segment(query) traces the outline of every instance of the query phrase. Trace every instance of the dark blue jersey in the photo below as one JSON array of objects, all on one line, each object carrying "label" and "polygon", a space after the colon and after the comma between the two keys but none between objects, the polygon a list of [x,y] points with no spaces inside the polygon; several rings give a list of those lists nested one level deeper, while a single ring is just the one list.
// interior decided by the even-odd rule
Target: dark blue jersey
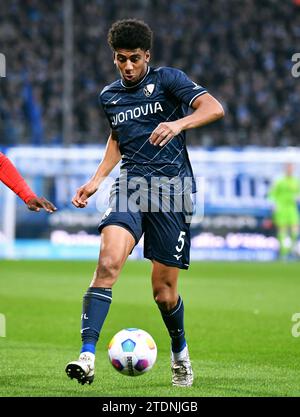
[{"label": "dark blue jersey", "polygon": [[127,177],[143,177],[148,181],[153,177],[164,177],[171,178],[175,177],[192,179],[192,191],[195,191],[195,182],[185,143],[185,131],[182,132],[162,147],[152,145],[149,141],[149,137],[159,123],[173,121],[187,116],[188,108],[198,96],[207,93],[204,88],[190,80],[185,73],[177,69],[166,67],[154,68],[148,67],[145,76],[135,86],[126,86],[121,79],[104,88],[100,94],[100,100],[112,130],[116,131],[122,157],[121,170],[127,170]]}]

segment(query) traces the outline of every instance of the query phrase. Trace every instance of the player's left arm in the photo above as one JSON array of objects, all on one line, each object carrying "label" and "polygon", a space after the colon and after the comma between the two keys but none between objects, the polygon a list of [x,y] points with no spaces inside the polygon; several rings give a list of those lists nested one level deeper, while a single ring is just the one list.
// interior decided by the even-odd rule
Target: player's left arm
[{"label": "player's left arm", "polygon": [[222,106],[218,100],[208,93],[205,93],[194,100],[192,107],[194,109],[193,113],[175,121],[160,123],[152,133],[149,139],[152,144],[156,146],[163,146],[177,135],[184,130],[200,127],[215,121],[223,117],[225,113]]}]

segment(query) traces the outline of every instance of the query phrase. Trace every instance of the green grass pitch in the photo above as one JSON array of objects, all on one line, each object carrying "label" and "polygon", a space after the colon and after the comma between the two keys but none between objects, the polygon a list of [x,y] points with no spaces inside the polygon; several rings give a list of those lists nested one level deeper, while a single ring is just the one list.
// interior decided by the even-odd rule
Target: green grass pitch
[{"label": "green grass pitch", "polygon": [[[97,347],[96,374],[94,384],[82,386],[74,380],[69,380],[63,370],[68,361],[77,359],[80,348],[80,321],[82,297],[90,282],[96,262],[42,261],[0,261],[0,312],[6,317],[6,337],[0,337],[0,397],[59,396],[95,397],[99,396],[116,397],[122,396],[153,397],[166,396],[170,397],[189,396],[201,397],[224,396],[300,396],[299,354],[300,348],[300,338],[292,336],[292,316],[300,310],[300,263],[216,263],[194,262],[189,271],[181,271],[178,289],[184,300],[186,333],[195,375],[194,387],[188,388],[175,388],[170,385],[169,339],[158,310],[152,298],[150,279],[151,262],[127,262],[118,281],[113,290],[113,301]],[[123,327],[139,327],[148,331],[156,341],[158,349],[158,358],[154,367],[149,373],[133,378],[118,374],[108,362],[107,345],[112,336]]]}]

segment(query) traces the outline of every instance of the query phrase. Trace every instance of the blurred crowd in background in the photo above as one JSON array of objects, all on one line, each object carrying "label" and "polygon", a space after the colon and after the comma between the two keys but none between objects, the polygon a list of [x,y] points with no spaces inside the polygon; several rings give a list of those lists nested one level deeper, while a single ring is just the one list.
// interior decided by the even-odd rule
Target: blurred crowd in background
[{"label": "blurred crowd in background", "polygon": [[[221,146],[293,146],[299,144],[300,126],[300,78],[292,78],[291,71],[293,54],[300,51],[300,3],[296,0],[184,0],[74,0],[74,104],[73,108],[74,132],[72,144],[106,143],[109,126],[98,104],[97,96],[105,85],[117,79],[119,75],[113,64],[111,51],[106,42],[108,29],[115,20],[134,17],[145,20],[154,32],[151,66],[173,66],[185,71],[194,81],[199,83],[220,100],[226,111],[226,117],[210,126],[188,132],[188,144],[208,147]],[[25,144],[40,145],[56,145],[65,143],[62,132],[63,52],[63,41],[64,37],[62,1],[42,0],[1,0],[0,15],[0,52],[6,55],[7,77],[0,79],[0,144],[6,146]]]}]

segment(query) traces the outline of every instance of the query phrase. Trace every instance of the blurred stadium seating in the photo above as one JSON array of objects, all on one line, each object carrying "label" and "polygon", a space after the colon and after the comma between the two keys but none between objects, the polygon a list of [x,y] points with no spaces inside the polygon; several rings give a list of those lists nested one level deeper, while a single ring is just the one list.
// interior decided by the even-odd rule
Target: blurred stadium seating
[{"label": "blurred stadium seating", "polygon": [[[225,145],[236,146],[252,145],[265,146],[293,146],[298,144],[300,128],[300,81],[290,76],[291,57],[297,50],[300,32],[300,7],[297,1],[259,0],[220,0],[213,2],[209,0],[172,0],[109,0],[74,0],[73,22],[74,32],[74,107],[73,144],[102,143],[106,141],[108,126],[97,105],[97,95],[103,86],[117,78],[106,39],[107,30],[115,19],[132,17],[141,18],[151,25],[155,34],[153,51],[152,66],[176,66],[187,72],[195,81],[201,83],[221,101],[226,111],[226,118],[216,124],[188,133],[189,143],[208,147]],[[55,145],[63,143],[62,130],[63,52],[63,19],[62,2],[30,0],[1,0],[0,19],[0,51],[6,55],[8,68],[5,82],[0,81],[0,130],[1,144],[7,146],[23,144],[44,145]]]},{"label": "blurred stadium seating", "polygon": [[[97,227],[103,208],[92,202],[87,210],[79,211],[72,207],[70,201],[75,189],[91,175],[101,157],[108,134],[108,124],[98,104],[97,96],[104,86],[118,77],[106,39],[107,30],[116,19],[133,17],[145,20],[154,30],[152,66],[173,66],[182,69],[195,81],[206,87],[224,106],[226,117],[209,126],[189,131],[187,137],[191,158],[197,177],[204,177],[207,185],[204,204],[205,218],[195,218],[193,225],[192,257],[196,259],[250,259],[271,260],[275,258],[278,245],[271,219],[270,205],[266,198],[268,186],[281,171],[283,163],[289,161],[295,162],[296,174],[300,176],[299,151],[300,115],[300,78],[293,77],[291,73],[293,54],[299,52],[300,22],[300,5],[298,0],[220,0],[214,1],[168,0],[66,0],[62,2],[47,0],[1,0],[0,17],[0,53],[5,54],[7,65],[6,78],[0,78],[0,150],[8,154],[35,190],[53,200],[60,210],[49,218],[44,212],[36,216],[28,212],[9,190],[0,187],[0,257],[55,257],[96,258],[98,249]],[[72,135],[67,141],[64,135],[65,48],[67,27],[72,28],[72,62],[66,63],[73,68],[72,87]],[[66,24],[66,3],[74,6]],[[71,165],[62,158],[71,154],[75,155]],[[141,256],[141,244],[134,255]]]},{"label": "blurred stadium seating", "polygon": [[[300,149],[292,148],[245,148],[239,151],[224,147],[209,151],[199,147],[190,147],[189,152],[197,184],[198,193],[194,195],[195,211],[191,227],[191,260],[209,259],[214,260],[251,260],[268,261],[276,259],[279,247],[271,217],[271,202],[266,198],[270,185],[282,172],[285,163],[289,161],[295,163],[296,175],[300,178]],[[45,195],[55,203],[58,211],[50,215],[42,212],[37,215],[25,209],[22,201],[15,196],[8,188],[0,187],[0,258],[83,259],[97,259],[100,240],[96,229],[108,205],[108,199],[111,186],[118,174],[119,166],[115,168],[97,192],[90,198],[88,206],[83,210],[76,209],[70,202],[75,191],[80,185],[84,184],[95,170],[104,151],[104,146],[87,147],[69,147],[67,151],[65,147],[19,147],[11,148],[8,154],[39,195]],[[134,259],[141,259],[143,255],[143,238],[130,256]],[[300,241],[298,245],[300,254]]]}]

